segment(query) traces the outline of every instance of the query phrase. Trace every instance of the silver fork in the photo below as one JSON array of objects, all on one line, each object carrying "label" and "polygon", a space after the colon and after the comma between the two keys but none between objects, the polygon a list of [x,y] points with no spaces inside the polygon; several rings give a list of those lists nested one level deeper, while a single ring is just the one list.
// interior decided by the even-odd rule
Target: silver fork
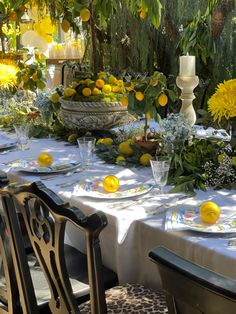
[{"label": "silver fork", "polygon": [[54,179],[62,176],[64,177],[68,177],[74,174],[82,171],[82,169],[76,169],[76,170],[65,173],[61,173],[49,175],[45,174],[45,176],[42,176],[41,175],[40,180],[44,180],[45,181]]}]

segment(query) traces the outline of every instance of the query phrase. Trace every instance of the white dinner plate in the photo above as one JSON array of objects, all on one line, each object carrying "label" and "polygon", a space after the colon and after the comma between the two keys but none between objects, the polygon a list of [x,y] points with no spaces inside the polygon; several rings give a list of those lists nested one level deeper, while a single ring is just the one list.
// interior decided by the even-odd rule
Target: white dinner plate
[{"label": "white dinner plate", "polygon": [[103,183],[102,180],[94,179],[96,180],[93,180],[82,183],[77,184],[76,189],[77,192],[82,195],[88,197],[103,199],[121,199],[133,197],[142,195],[149,192],[153,187],[153,185],[149,183],[140,183],[134,184],[131,186],[122,183],[122,180],[120,180],[120,187],[118,191],[111,193],[105,191],[103,187]]},{"label": "white dinner plate", "polygon": [[168,211],[166,215],[166,225],[165,223],[166,230],[176,230],[174,231],[183,230],[188,230],[209,233],[232,233],[236,232],[236,212],[221,209],[220,217],[217,223],[210,225],[202,221],[200,217],[199,212],[200,211],[199,207],[195,208],[189,208],[183,205],[179,205],[174,208]]},{"label": "white dinner plate", "polygon": [[10,142],[6,143],[0,143],[0,150],[3,150],[12,148],[16,146],[18,144],[15,142]]},{"label": "white dinner plate", "polygon": [[11,164],[11,169],[15,169],[22,172],[37,174],[46,174],[48,173],[52,174],[61,173],[65,173],[73,170],[79,167],[80,163],[80,162],[60,163],[59,162],[52,165],[53,166],[42,167],[38,165],[37,161],[33,160],[18,160]]}]

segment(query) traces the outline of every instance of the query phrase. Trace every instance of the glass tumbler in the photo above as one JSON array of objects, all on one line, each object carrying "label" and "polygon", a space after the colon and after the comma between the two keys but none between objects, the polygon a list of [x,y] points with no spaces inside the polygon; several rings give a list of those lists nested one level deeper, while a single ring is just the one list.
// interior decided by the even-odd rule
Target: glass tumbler
[{"label": "glass tumbler", "polygon": [[84,136],[86,137],[81,137],[77,139],[79,150],[80,158],[82,166],[83,169],[87,169],[92,162],[93,156],[93,154],[95,147],[96,138],[92,137],[88,137]]},{"label": "glass tumbler", "polygon": [[161,157],[156,157],[156,160],[150,160],[151,165],[152,169],[153,176],[156,184],[159,189],[161,194],[163,193],[163,189],[167,182],[169,170],[170,169],[171,159],[169,156],[159,156]]},{"label": "glass tumbler", "polygon": [[20,151],[21,150],[28,150],[29,148],[29,125],[25,124],[26,125],[19,125],[15,124],[13,125],[15,130],[17,141],[17,145]]}]

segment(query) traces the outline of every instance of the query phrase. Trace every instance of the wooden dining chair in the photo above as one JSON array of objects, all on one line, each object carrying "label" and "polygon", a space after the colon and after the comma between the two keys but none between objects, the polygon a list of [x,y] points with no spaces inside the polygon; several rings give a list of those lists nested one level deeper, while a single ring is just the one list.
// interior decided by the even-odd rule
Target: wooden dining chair
[{"label": "wooden dining chair", "polygon": [[[18,218],[12,198],[7,193],[3,196],[1,193],[0,204],[0,283],[0,314],[18,314],[25,313],[38,314],[38,308],[30,273],[26,258],[24,241],[19,226]],[[0,173],[0,188],[6,185],[8,181],[6,174]]]},{"label": "wooden dining chair", "polygon": [[[131,314],[136,313],[165,314],[167,311],[165,296],[161,291],[154,291],[137,284],[128,284],[121,286],[116,286],[107,290],[105,295],[104,290],[101,252],[99,242],[99,234],[107,224],[107,219],[103,212],[97,212],[89,216],[84,215],[78,208],[70,208],[68,204],[63,203],[60,198],[47,188],[40,182],[35,182],[31,184],[18,186],[12,184],[6,189],[13,200],[20,206],[28,234],[39,265],[45,275],[50,291],[49,305],[51,313],[59,314],[80,313],[84,314],[127,313]],[[87,245],[86,247],[90,296],[90,300],[79,305],[76,300],[72,280],[79,280],[83,282],[83,278],[77,278],[73,272],[70,272],[70,264],[66,260],[66,252],[63,248],[65,228],[67,220],[85,232]],[[73,269],[86,268],[85,264],[80,265],[79,260],[74,264]],[[36,288],[37,282],[37,278],[33,278],[34,285]],[[37,289],[35,288],[35,292],[37,297]]]},{"label": "wooden dining chair", "polygon": [[[17,279],[18,291],[25,293],[21,297],[22,300],[27,300],[29,293],[28,289],[19,289],[25,279],[24,273],[30,270],[30,274],[27,278],[31,284],[30,293],[35,294],[37,301],[37,308],[40,313],[78,313],[78,304],[83,302],[91,298],[102,303],[102,298],[100,295],[104,289],[108,289],[117,283],[117,275],[112,271],[102,265],[101,260],[99,263],[100,266],[98,275],[93,273],[97,271],[96,263],[99,258],[99,234],[108,223],[104,214],[99,212],[89,216],[84,215],[78,208],[69,208],[69,205],[64,203],[60,198],[39,182],[26,186],[22,189],[22,193],[18,193],[20,189],[18,185],[7,188],[0,189],[0,195],[4,208],[5,215],[10,217],[7,233],[9,229],[13,230],[13,238],[12,243],[17,237],[17,247],[15,246],[10,248],[11,255],[16,256],[17,261],[21,260],[20,265],[16,264],[9,266],[9,273],[14,269]],[[64,243],[65,227],[68,220],[85,233],[87,245],[87,255]],[[29,236],[35,255],[26,255],[23,239],[16,213],[16,209],[17,205],[21,208],[27,232]],[[91,278],[102,276],[101,289],[96,288],[96,280]],[[34,313],[34,303],[31,309],[23,310],[23,313]],[[17,249],[17,248],[21,248],[21,256]],[[17,223],[13,225],[14,219]],[[33,296],[29,299],[34,300]],[[18,233],[17,226],[20,231]]]},{"label": "wooden dining chair", "polygon": [[180,257],[166,248],[159,246],[150,251],[149,256],[153,262],[157,263],[161,276],[163,288],[166,293],[169,314],[178,314],[182,313],[193,314],[197,313],[212,314],[236,314],[236,281],[218,274],[205,268],[188,261]]}]

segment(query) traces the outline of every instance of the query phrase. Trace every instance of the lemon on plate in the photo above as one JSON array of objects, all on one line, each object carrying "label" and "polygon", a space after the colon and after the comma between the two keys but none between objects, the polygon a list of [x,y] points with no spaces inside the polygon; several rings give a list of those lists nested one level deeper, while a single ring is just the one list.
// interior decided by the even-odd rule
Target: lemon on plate
[{"label": "lemon on plate", "polygon": [[106,176],[103,180],[103,187],[106,192],[113,193],[117,191],[119,189],[120,185],[119,179],[115,176],[113,175],[110,175]]},{"label": "lemon on plate", "polygon": [[53,158],[51,154],[44,152],[43,152],[39,154],[37,158],[37,163],[38,161],[39,166],[44,167],[51,166],[53,161]]},{"label": "lemon on plate", "polygon": [[205,202],[201,205],[200,210],[200,216],[203,222],[210,224],[215,224],[219,218],[220,216],[220,208],[216,203],[209,201],[210,202]]}]

